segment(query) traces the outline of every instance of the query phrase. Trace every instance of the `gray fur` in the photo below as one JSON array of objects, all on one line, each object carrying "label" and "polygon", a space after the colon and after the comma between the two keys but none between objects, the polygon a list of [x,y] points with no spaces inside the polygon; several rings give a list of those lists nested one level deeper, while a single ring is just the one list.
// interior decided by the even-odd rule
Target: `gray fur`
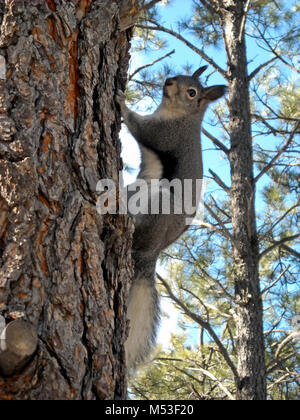
[{"label": "gray fur", "polygon": [[[202,67],[191,76],[178,76],[171,79],[167,79],[163,89],[163,99],[161,104],[152,115],[142,116],[128,109],[125,103],[125,97],[122,91],[118,93],[117,100],[120,105],[125,124],[140,146],[142,154],[141,170],[139,177],[149,181],[155,177],[181,180],[190,179],[194,181],[203,177],[202,154],[200,140],[201,125],[206,109],[210,103],[224,95],[226,86],[203,87],[198,78],[206,68]],[[176,241],[187,228],[186,223],[186,214],[150,215],[138,214],[135,218],[135,231],[133,245],[133,256],[135,264],[135,273],[128,304],[128,313],[131,326],[128,339],[126,343],[127,363],[130,370],[134,369],[140,364],[146,361],[156,341],[156,334],[160,316],[159,299],[156,287],[155,275],[156,263],[160,252]],[[163,191],[159,189],[157,193],[157,199],[161,198]],[[189,96],[192,88],[197,92],[194,97]]]}]

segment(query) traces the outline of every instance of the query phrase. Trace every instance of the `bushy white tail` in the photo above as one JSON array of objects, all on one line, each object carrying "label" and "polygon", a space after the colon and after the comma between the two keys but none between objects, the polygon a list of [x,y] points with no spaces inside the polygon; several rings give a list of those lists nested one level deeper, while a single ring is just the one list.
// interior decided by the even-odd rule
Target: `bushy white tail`
[{"label": "bushy white tail", "polygon": [[127,365],[128,369],[132,371],[141,363],[145,362],[150,355],[152,349],[156,339],[157,328],[159,321],[159,300],[157,291],[154,282],[154,278],[150,280],[140,275],[134,279],[131,289],[129,298],[127,315],[130,322],[130,327],[129,336],[125,344]]}]

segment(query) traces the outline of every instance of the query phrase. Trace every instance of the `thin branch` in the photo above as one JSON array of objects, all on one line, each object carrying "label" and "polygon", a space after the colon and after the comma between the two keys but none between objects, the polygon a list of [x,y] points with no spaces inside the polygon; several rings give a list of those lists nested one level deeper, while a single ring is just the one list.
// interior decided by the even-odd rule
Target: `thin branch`
[{"label": "thin branch", "polygon": [[292,211],[298,207],[300,207],[300,201],[286,211],[279,219],[274,222],[270,228],[263,236],[264,238],[268,236],[280,222],[286,218]]},{"label": "thin branch", "polygon": [[193,297],[199,302],[201,306],[203,306],[207,314],[207,320],[209,320],[209,312],[207,308],[207,306],[196,294],[189,290],[183,287],[180,287],[180,291],[181,290],[189,294]]},{"label": "thin branch", "polygon": [[228,221],[228,222],[225,223],[230,223],[232,220],[232,216],[229,214],[223,209],[219,206],[217,202],[213,196],[211,196],[211,198],[213,201],[215,207],[223,214],[227,217]]},{"label": "thin branch", "polygon": [[216,382],[220,389],[228,396],[230,400],[236,400],[235,398],[225,386],[212,374],[208,371],[200,367],[199,366],[199,371],[201,372],[212,380]]},{"label": "thin branch", "polygon": [[[235,399],[228,389],[216,378],[209,372],[198,366],[197,367],[196,371],[198,371],[202,373],[206,376],[213,380],[213,381],[217,383],[217,384],[229,398],[231,400],[235,400]],[[203,384],[199,379],[187,371],[175,366],[175,370],[180,372],[187,376],[198,383],[202,386]]]},{"label": "thin branch", "polygon": [[205,203],[204,202],[204,206],[205,208],[218,223],[221,228],[222,232],[224,232],[224,235],[229,239],[233,246],[235,246],[236,249],[239,249],[239,247],[237,243],[232,235],[226,227],[222,220],[218,217],[212,209]]},{"label": "thin branch", "polygon": [[213,177],[213,178],[218,185],[225,191],[229,194],[230,192],[230,188],[221,180],[217,174],[210,169],[209,171]]},{"label": "thin branch", "polygon": [[226,71],[221,68],[213,59],[205,54],[203,50],[201,50],[195,46],[181,35],[178,33],[170,29],[164,27],[160,25],[156,22],[151,19],[147,20],[155,26],[143,25],[141,24],[135,25],[141,29],[158,31],[167,33],[178,39],[195,52],[199,55],[220,73],[221,73],[224,78],[227,79],[227,75]]},{"label": "thin branch", "polygon": [[[231,393],[216,377],[207,370],[203,369],[198,363],[197,366],[196,370],[202,373],[206,376],[212,380],[217,383],[217,384],[224,393],[228,396],[230,400],[235,400],[234,396]],[[179,371],[194,380],[202,386],[202,382],[196,377],[187,371],[178,367],[179,366],[175,366],[175,369]],[[167,361],[186,362],[186,360],[170,358],[166,358],[164,357],[162,358],[157,358],[154,360],[160,360],[164,361],[165,360]],[[192,361],[190,361],[194,363],[196,362]]]},{"label": "thin branch", "polygon": [[294,71],[295,71],[300,74],[300,70],[295,67],[289,63],[279,54],[277,52],[271,45],[269,41],[266,38],[257,25],[256,24],[256,29],[257,29],[261,37],[268,47],[271,52],[275,55],[275,57],[282,61],[284,64]]},{"label": "thin branch", "polygon": [[205,303],[194,293],[186,288],[180,287],[181,290],[184,291],[192,296],[197,300],[198,300],[200,304],[204,307],[208,315],[209,313],[208,309],[210,309],[213,311],[214,311],[220,315],[228,320],[233,318],[233,316],[229,314],[227,314],[221,311],[220,309],[213,305],[206,302]]},{"label": "thin branch", "polygon": [[266,292],[275,286],[285,274],[288,271],[290,267],[290,265],[287,267],[286,267],[284,271],[280,273],[280,275],[268,286],[261,292],[261,295],[265,294]]},{"label": "thin branch", "polygon": [[196,377],[187,371],[178,367],[179,366],[174,366],[175,370],[180,372],[182,373],[191,379],[195,381],[200,385],[202,385],[201,381]]},{"label": "thin branch", "polygon": [[286,373],[274,382],[272,383],[268,386],[268,390],[269,390],[273,389],[276,385],[286,383],[284,382],[289,382],[290,379],[289,379],[292,373],[291,372],[287,372],[289,373]]},{"label": "thin branch", "polygon": [[206,277],[212,281],[212,282],[216,283],[219,288],[221,289],[225,296],[226,295],[232,303],[233,301],[234,303],[235,299],[223,286],[219,280],[214,277],[211,276],[206,270],[201,267],[200,268],[200,269]]},{"label": "thin branch", "polygon": [[274,136],[277,136],[277,134],[281,133],[276,129],[270,124],[269,124],[265,118],[260,115],[256,114],[252,114],[251,116],[257,120],[263,123],[270,131]]},{"label": "thin branch", "polygon": [[300,260],[300,253],[291,248],[286,245],[282,245],[282,247],[283,249],[291,254]]},{"label": "thin branch", "polygon": [[248,80],[250,81],[264,68],[279,58],[275,56],[276,57],[274,57],[261,65],[258,67],[249,75]]},{"label": "thin branch", "polygon": [[291,334],[283,340],[281,344],[279,345],[275,354],[275,359],[278,360],[279,355],[282,350],[288,343],[296,338],[300,337],[300,332],[294,332]]},{"label": "thin branch", "polygon": [[281,368],[284,363],[285,363],[290,359],[298,354],[298,352],[296,351],[291,353],[286,357],[277,361],[274,365],[267,370],[267,375],[269,375],[275,371],[276,371],[280,368]]},{"label": "thin branch", "polygon": [[244,34],[244,33],[247,17],[249,11],[251,6],[251,0],[247,0],[244,11],[244,16],[243,14],[241,25],[239,37],[239,41],[241,44]]},{"label": "thin branch", "polygon": [[273,245],[266,249],[261,253],[260,252],[259,259],[260,259],[269,253],[273,250],[283,245],[287,242],[290,242],[300,237],[300,234],[297,234],[292,236],[284,238],[282,240],[274,242]]},{"label": "thin branch", "polygon": [[282,10],[280,6],[276,0],[273,0],[273,3],[276,5],[277,9],[281,11]]},{"label": "thin branch", "polygon": [[137,394],[141,395],[145,400],[149,400],[149,398],[134,384],[130,384],[130,388],[132,388],[135,392]]},{"label": "thin branch", "polygon": [[239,376],[237,370],[228,353],[228,352],[218,337],[209,323],[205,321],[198,315],[194,313],[179,299],[175,296],[167,282],[157,273],[156,275],[166,289],[168,294],[173,301],[181,308],[188,317],[198,324],[207,331],[217,345],[220,352],[224,358],[224,359],[230,368],[234,376],[235,381],[238,385],[239,381]]},{"label": "thin branch", "polygon": [[148,64],[142,66],[135,70],[129,77],[129,81],[132,80],[135,75],[141,71],[152,66],[161,61],[167,58],[175,53],[175,50],[172,50],[172,51],[156,60]]},{"label": "thin branch", "polygon": [[186,360],[178,358],[164,357],[155,357],[154,361],[172,361],[185,363],[186,361]]},{"label": "thin branch", "polygon": [[[288,335],[290,335],[292,331],[291,330],[287,330],[274,328],[275,329],[268,330],[264,332],[264,335],[267,336],[271,334],[272,333],[280,333]],[[281,319],[282,321],[282,316]]]},{"label": "thin branch", "polygon": [[231,151],[216,138],[208,132],[203,128],[202,129],[202,133],[210,139],[213,143],[213,144],[219,148],[228,156],[230,152]]},{"label": "thin branch", "polygon": [[299,122],[299,118],[295,118],[287,117],[283,115],[281,115],[272,108],[269,103],[268,103],[261,98],[256,88],[253,88],[253,90],[256,96],[260,102],[262,104],[275,116],[267,118],[270,120],[275,120],[280,119],[284,121],[288,121],[297,123]]},{"label": "thin branch", "polygon": [[204,395],[200,395],[199,393],[193,384],[192,382],[190,385],[192,391],[194,395],[199,401],[202,400],[209,398],[209,397]]},{"label": "thin branch", "polygon": [[[137,79],[132,79],[131,81],[133,82],[141,85],[144,86],[146,85],[151,87],[152,88],[161,88],[161,85],[150,81],[141,81]],[[150,93],[149,91],[149,96],[151,96]]]},{"label": "thin branch", "polygon": [[272,325],[272,329],[265,332],[266,337],[273,333],[273,332],[277,332],[278,328],[278,327],[282,321],[285,315],[286,311],[284,310],[277,320],[275,321],[273,327]]},{"label": "thin branch", "polygon": [[226,228],[226,231],[212,224],[208,223],[202,222],[194,218],[193,225],[198,226],[201,228],[205,228],[209,230],[211,230],[222,236],[226,238],[231,242],[232,242],[233,238],[228,232]]},{"label": "thin branch", "polygon": [[300,126],[300,120],[298,120],[295,126],[293,131],[290,136],[287,140],[285,144],[272,160],[267,164],[263,170],[255,177],[254,182],[257,183],[260,178],[272,168],[277,161],[288,148],[289,146],[292,142],[298,129]]}]

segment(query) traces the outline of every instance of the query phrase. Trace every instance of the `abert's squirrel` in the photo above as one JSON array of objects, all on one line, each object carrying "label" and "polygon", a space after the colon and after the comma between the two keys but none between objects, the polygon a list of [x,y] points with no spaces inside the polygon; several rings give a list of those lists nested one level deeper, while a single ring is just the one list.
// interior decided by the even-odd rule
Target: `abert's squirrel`
[{"label": "abert's squirrel", "polygon": [[[163,88],[163,96],[161,104],[152,115],[142,116],[128,109],[125,103],[125,94],[119,90],[117,97],[125,123],[130,132],[137,141],[141,151],[141,168],[137,179],[142,179],[149,183],[153,180],[181,180],[192,180],[192,190],[196,188],[196,180],[201,180],[203,176],[202,153],[200,139],[201,125],[206,109],[210,103],[222,97],[226,91],[226,86],[220,85],[208,87],[203,87],[199,80],[200,75],[206,70],[207,66],[199,68],[192,76],[179,76],[167,79]],[[160,252],[176,241],[187,228],[186,220],[188,215],[183,211],[178,215],[171,206],[171,214],[138,214],[133,216],[135,220],[135,230],[133,244],[133,257],[135,265],[135,273],[129,296],[128,307],[128,316],[130,323],[130,333],[125,345],[128,369],[133,370],[147,359],[155,342],[160,315],[159,298],[156,286],[156,264]],[[151,194],[157,194],[157,199],[162,199],[163,188]],[[174,199],[171,192],[171,200],[174,206]]]}]

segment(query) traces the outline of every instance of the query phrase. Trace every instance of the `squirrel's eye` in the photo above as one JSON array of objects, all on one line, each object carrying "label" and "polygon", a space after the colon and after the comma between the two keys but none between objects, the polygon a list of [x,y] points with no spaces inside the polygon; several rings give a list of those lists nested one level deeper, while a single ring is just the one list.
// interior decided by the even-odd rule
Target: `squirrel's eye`
[{"label": "squirrel's eye", "polygon": [[197,91],[194,89],[189,89],[188,91],[188,95],[192,98],[193,98],[197,95]]}]

